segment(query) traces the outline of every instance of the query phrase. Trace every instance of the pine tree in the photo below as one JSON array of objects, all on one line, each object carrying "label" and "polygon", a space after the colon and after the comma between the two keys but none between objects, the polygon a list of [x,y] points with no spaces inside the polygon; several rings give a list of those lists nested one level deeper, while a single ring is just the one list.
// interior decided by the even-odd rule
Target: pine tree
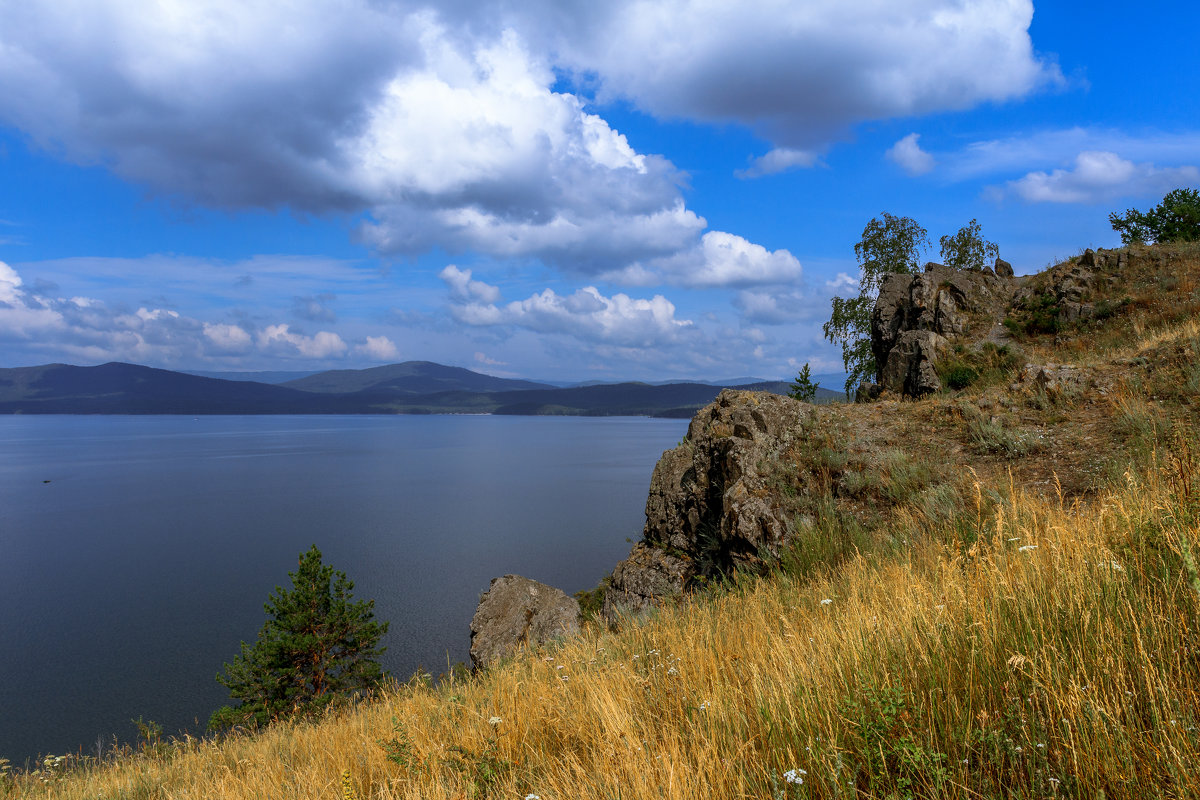
[{"label": "pine tree", "polygon": [[315,712],[336,699],[357,695],[377,685],[385,677],[377,658],[386,650],[378,645],[389,624],[374,621],[373,601],[352,601],[353,584],[343,573],[323,564],[321,552],[315,545],[300,556],[298,570],[290,574],[292,590],[277,587],[264,606],[268,616],[252,648],[243,641],[240,654],[216,678],[240,705],[223,707],[213,714],[208,726],[213,729],[242,725],[262,725],[278,717]]},{"label": "pine tree", "polygon": [[791,398],[805,402],[811,403],[815,401],[816,392],[820,385],[811,380],[810,365],[806,362],[804,366],[797,376],[789,390],[788,394]]}]

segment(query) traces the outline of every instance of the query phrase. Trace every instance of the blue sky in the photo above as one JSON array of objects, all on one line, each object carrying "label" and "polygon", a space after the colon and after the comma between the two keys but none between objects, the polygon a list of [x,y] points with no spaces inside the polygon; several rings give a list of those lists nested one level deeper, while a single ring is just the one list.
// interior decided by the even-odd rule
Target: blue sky
[{"label": "blue sky", "polygon": [[1020,0],[842,0],[718,3],[689,0],[617,0],[611,3],[456,0],[435,5],[371,0],[0,2],[0,366],[121,361],[192,370],[318,370],[427,359],[500,375],[565,380],[790,377],[807,361],[817,374],[841,371],[840,350],[820,336],[831,296],[855,292],[854,246],[868,220],[883,211],[916,218],[935,242],[975,218],[1020,274],[1090,247],[1117,245],[1108,212],[1152,205],[1173,187],[1200,186],[1200,91],[1194,41],[1200,10],[1176,2],[1034,4]]}]

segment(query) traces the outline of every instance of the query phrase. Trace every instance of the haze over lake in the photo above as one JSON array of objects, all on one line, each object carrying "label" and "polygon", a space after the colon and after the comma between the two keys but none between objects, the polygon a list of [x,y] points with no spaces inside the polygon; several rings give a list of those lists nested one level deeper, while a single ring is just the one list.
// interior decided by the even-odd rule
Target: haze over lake
[{"label": "haze over lake", "polygon": [[131,719],[140,716],[175,730],[202,731],[209,714],[229,698],[213,677],[263,625],[266,596],[296,568],[298,554],[316,542],[328,562],[355,581],[355,597],[376,600],[376,616],[391,623],[383,666],[402,679],[421,666],[435,673],[468,656],[470,616],[492,576],[519,573],[572,592],[597,585],[640,535],[650,474],[659,456],[686,433],[686,420],[470,416],[170,417],[0,416],[0,728],[0,755],[18,763],[38,753],[87,752],[135,734]]}]

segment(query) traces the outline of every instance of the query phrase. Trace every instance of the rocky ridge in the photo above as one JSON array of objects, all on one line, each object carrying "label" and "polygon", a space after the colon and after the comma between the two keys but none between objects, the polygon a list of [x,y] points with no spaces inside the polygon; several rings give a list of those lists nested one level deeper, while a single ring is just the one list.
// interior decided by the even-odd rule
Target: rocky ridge
[{"label": "rocky ridge", "polygon": [[[932,264],[920,275],[897,275],[885,281],[873,315],[872,342],[884,381],[874,388],[875,402],[816,406],[766,393],[727,390],[694,417],[683,442],[660,459],[650,482],[643,536],[606,582],[600,616],[610,624],[653,608],[731,570],[756,570],[811,550],[824,566],[853,555],[866,539],[887,540],[887,517],[898,510],[930,518],[978,502],[971,481],[1004,476],[1013,485],[1083,498],[1123,468],[1122,453],[1146,436],[1161,436],[1175,421],[1200,415],[1200,334],[1192,345],[1146,338],[1146,327],[1200,319],[1200,253],[1159,248],[1089,251],[1036,275],[1016,278],[1002,261],[993,270],[957,272]],[[971,364],[969,386],[950,388],[947,369]],[[1150,401],[1131,400],[1129,386],[1138,386]]]}]

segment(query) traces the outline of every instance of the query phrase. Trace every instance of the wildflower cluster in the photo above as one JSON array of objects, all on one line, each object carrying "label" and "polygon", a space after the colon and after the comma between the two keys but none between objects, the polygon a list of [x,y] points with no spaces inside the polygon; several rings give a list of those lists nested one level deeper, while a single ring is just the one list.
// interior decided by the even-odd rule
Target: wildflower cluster
[{"label": "wildflower cluster", "polygon": [[40,768],[31,773],[31,776],[36,778],[43,784],[49,784],[61,779],[68,765],[69,759],[69,755],[61,755],[57,756],[49,755],[44,757],[41,763]]}]

